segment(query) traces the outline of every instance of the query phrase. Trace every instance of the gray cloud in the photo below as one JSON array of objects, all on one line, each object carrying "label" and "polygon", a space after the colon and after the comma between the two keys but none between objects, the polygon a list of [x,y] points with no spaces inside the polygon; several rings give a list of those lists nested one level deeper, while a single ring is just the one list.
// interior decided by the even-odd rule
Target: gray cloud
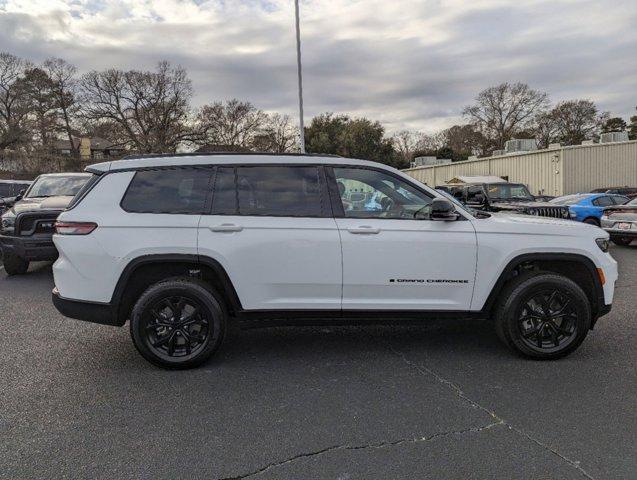
[{"label": "gray cloud", "polygon": [[[571,98],[591,98],[602,108],[625,117],[635,113],[637,82],[637,4],[633,1],[616,1],[606,5],[597,1],[529,1],[476,0],[469,4],[457,0],[448,2],[407,0],[394,2],[338,0],[303,1],[302,6],[305,104],[308,117],[326,111],[345,112],[381,120],[391,130],[406,128],[433,130],[457,122],[463,108],[482,88],[505,81],[523,81],[548,92],[554,102]],[[162,58],[187,67],[195,88],[195,105],[235,97],[251,101],[261,108],[296,114],[296,75],[292,5],[288,0],[266,1],[183,2],[166,0],[150,7],[130,0],[77,1],[70,5],[39,0],[0,1],[0,48],[38,62],[49,56],[60,56],[76,64],[82,71],[107,68],[151,68]]]}]

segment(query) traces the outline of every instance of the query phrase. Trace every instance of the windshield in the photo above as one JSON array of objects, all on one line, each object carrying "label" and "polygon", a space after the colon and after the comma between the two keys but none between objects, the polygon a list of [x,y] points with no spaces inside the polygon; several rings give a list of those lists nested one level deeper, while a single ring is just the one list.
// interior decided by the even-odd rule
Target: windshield
[{"label": "windshield", "polygon": [[533,201],[534,197],[530,193],[525,185],[521,184],[508,184],[505,183],[501,184],[490,184],[486,185],[487,189],[487,193],[490,199],[513,200],[520,200]]},{"label": "windshield", "polygon": [[37,179],[26,194],[25,198],[37,198],[57,196],[74,196],[88,180],[90,176],[42,176]]},{"label": "windshield", "polygon": [[580,194],[576,195],[569,195],[560,197],[550,200],[550,202],[559,205],[574,205],[578,203],[582,200],[590,196],[591,195],[583,195]]}]

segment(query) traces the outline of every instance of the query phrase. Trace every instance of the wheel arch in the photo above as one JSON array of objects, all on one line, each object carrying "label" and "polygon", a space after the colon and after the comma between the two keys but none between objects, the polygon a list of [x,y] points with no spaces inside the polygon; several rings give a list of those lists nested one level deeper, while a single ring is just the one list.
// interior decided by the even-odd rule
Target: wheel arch
[{"label": "wheel arch", "polygon": [[154,283],[166,278],[181,276],[189,276],[201,279],[207,283],[224,298],[229,313],[233,315],[242,310],[242,306],[234,286],[224,267],[216,260],[210,257],[190,254],[152,254],[135,258],[128,263],[120,275],[112,296],[110,304],[115,307],[118,322],[121,326],[126,322],[134,303],[144,290]]},{"label": "wheel arch", "polygon": [[501,272],[497,280],[492,288],[482,309],[483,314],[491,315],[504,286],[522,272],[532,270],[548,271],[560,274],[572,280],[582,288],[589,299],[594,320],[600,315],[604,302],[603,286],[601,282],[597,268],[591,259],[584,255],[572,253],[531,253],[519,255],[510,260]]}]

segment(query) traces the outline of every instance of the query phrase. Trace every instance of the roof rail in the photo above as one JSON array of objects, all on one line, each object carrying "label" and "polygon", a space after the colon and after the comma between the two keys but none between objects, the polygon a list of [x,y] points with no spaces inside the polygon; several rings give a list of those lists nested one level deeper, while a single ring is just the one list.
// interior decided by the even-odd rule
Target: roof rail
[{"label": "roof rail", "polygon": [[146,154],[133,154],[122,157],[122,160],[140,159],[147,158],[181,157],[200,156],[226,156],[230,155],[235,156],[243,155],[258,156],[295,156],[318,157],[326,157],[343,158],[342,156],[333,154],[305,153],[283,153],[261,152],[212,152],[208,153],[202,152],[192,152],[190,153],[172,153],[152,154],[154,153]]}]

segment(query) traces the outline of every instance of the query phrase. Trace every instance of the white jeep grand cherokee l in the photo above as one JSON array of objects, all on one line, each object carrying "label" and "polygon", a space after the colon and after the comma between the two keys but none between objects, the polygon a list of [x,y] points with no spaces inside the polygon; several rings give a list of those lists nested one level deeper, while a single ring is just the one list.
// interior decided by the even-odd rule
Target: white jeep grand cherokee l
[{"label": "white jeep grand cherokee l", "polygon": [[167,368],[187,368],[201,364],[219,348],[232,321],[241,326],[424,320],[429,317],[494,317],[499,336],[509,347],[530,358],[555,359],[576,350],[598,318],[611,310],[617,265],[608,252],[608,234],[596,227],[575,222],[526,216],[501,216],[467,211],[398,170],[372,162],[312,155],[210,154],[137,157],[94,165],[86,169],[95,175],[58,219],[54,241],[60,255],[55,264],[53,300],[58,310],[68,317],[121,327],[128,319],[135,348],[150,362]]}]

